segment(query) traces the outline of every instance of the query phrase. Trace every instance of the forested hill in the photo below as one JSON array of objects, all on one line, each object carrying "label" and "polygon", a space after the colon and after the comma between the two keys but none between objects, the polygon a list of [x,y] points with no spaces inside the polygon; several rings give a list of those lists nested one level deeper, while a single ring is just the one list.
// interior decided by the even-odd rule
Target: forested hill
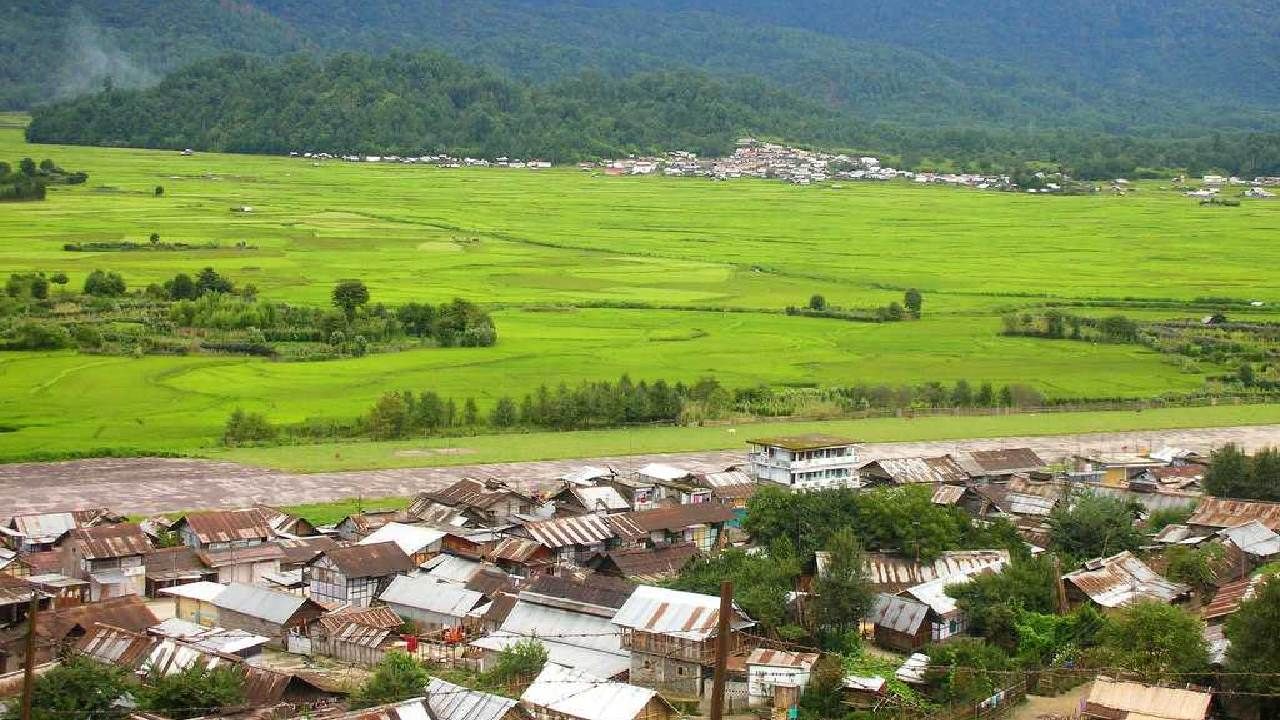
[{"label": "forested hill", "polygon": [[755,80],[719,80],[693,72],[658,72],[621,78],[591,73],[547,84],[522,83],[433,52],[381,56],[341,54],[322,63],[302,56],[281,62],[235,55],[197,63],[144,90],[113,89],[36,108],[26,134],[30,141],[273,153],[297,150],[379,155],[445,152],[469,156],[538,158],[561,162],[683,149],[709,155],[729,152],[736,137],[746,134],[882,155],[900,168],[1024,171],[1029,163],[1050,163],[1080,177],[1101,178],[1143,174],[1166,175],[1170,168],[1223,171],[1243,175],[1280,174],[1280,134],[1229,132],[1188,139],[1104,135],[1096,133],[914,128],[870,122]]},{"label": "forested hill", "polygon": [[440,49],[516,78],[547,82],[594,70],[617,77],[644,71],[693,68],[718,78],[757,76],[817,103],[865,118],[931,127],[1068,128],[1122,133],[1142,128],[1274,128],[1280,126],[1280,13],[1256,0],[1221,0],[1208,6],[1191,0],[1063,0],[1046,4],[1015,0],[551,0],[165,0],[27,0],[10,9],[0,47],[0,106],[24,106],[82,91],[110,76],[117,86],[151,82],[191,61],[230,50],[275,57],[298,51],[338,52]]}]

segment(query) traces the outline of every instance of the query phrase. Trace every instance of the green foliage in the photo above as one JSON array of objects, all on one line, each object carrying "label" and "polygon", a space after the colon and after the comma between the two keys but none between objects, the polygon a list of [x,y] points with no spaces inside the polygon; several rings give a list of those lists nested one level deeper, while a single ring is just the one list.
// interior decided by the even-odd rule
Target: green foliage
[{"label": "green foliage", "polygon": [[1011,667],[1009,656],[998,647],[973,638],[958,638],[941,645],[931,646],[924,651],[930,657],[930,668],[925,678],[931,682],[930,693],[936,700],[948,703],[975,703],[990,697],[1003,688],[1013,684],[1011,677],[1007,672]]},{"label": "green foliage", "polygon": [[73,346],[73,339],[71,333],[63,326],[53,323],[34,320],[22,320],[9,329],[5,336],[4,348],[12,350],[54,350],[66,348]]},{"label": "green foliage", "polygon": [[821,627],[841,634],[858,629],[860,622],[874,602],[874,593],[866,576],[865,556],[860,543],[850,528],[842,528],[831,535],[826,549],[829,559],[825,571],[816,579],[814,587],[818,621]]},{"label": "green foliage", "polygon": [[1106,625],[1106,618],[1091,604],[1085,604],[1067,615],[1060,615],[1022,610],[1018,613],[1015,622],[1017,638],[1017,658],[1024,667],[1056,667],[1075,660],[1082,650],[1093,646],[1099,634]]},{"label": "green foliage", "polygon": [[0,202],[10,201],[45,200],[48,184],[83,184],[87,179],[87,175],[82,172],[70,173],[60,168],[50,159],[43,160],[37,165],[30,157],[20,160],[18,172],[14,172],[8,163],[0,162]]},{"label": "green foliage", "polygon": [[422,695],[429,680],[429,674],[423,665],[403,651],[393,650],[387,653],[374,669],[373,673],[366,682],[351,695],[351,707],[359,709],[395,702]]},{"label": "green foliage", "polygon": [[229,417],[226,423],[223,435],[223,444],[230,447],[270,441],[276,437],[276,430],[262,413],[246,412],[237,407]]},{"label": "green foliage", "polygon": [[1227,652],[1225,671],[1236,674],[1230,678],[1229,687],[1247,692],[1275,694],[1280,691],[1280,635],[1280,581],[1273,578],[1264,582],[1252,598],[1242,603],[1238,611],[1228,619],[1224,632],[1231,645]]},{"label": "green foliage", "polygon": [[922,314],[923,298],[921,292],[914,288],[909,288],[904,295],[904,305],[906,309],[914,318],[919,319]]},{"label": "green foliage", "polygon": [[1152,511],[1146,521],[1147,530],[1153,533],[1157,533],[1169,525],[1184,523],[1194,511],[1194,503],[1182,507],[1162,508]]},{"label": "green foliage", "polygon": [[242,705],[245,699],[243,670],[233,666],[222,666],[209,669],[199,666],[193,666],[181,672],[170,674],[156,674],[148,678],[146,685],[140,692],[141,705],[146,709],[177,720],[215,715],[220,711]]},{"label": "green foliage", "polygon": [[495,687],[509,687],[514,684],[530,682],[542,669],[549,657],[546,648],[535,638],[527,638],[510,645],[499,652],[495,666],[484,676],[484,682]]},{"label": "green foliage", "polygon": [[924,561],[932,560],[944,551],[958,548],[961,544],[964,533],[970,523],[968,516],[960,508],[939,506],[932,502],[932,486],[910,485],[879,489],[864,493],[859,497],[855,527],[859,536],[867,547],[900,551],[909,556],[917,556]]},{"label": "green foliage", "polygon": [[967,615],[967,630],[972,634],[983,637],[1009,652],[1019,649],[1019,635],[1018,624],[1026,613],[1049,614],[1056,610],[1056,587],[1057,577],[1051,557],[1044,555],[1033,558],[1024,554],[1013,559],[1000,573],[976,575],[968,583],[948,586],[945,591],[957,600],[957,604]]},{"label": "green foliage", "polygon": [[721,580],[733,580],[735,602],[750,616],[769,630],[774,630],[787,623],[787,594],[795,589],[795,582],[801,571],[801,565],[791,546],[786,541],[774,541],[764,553],[748,553],[738,548],[730,548],[713,556],[696,561],[686,566],[670,585],[674,589],[719,596]]},{"label": "green foliage", "polygon": [[1167,566],[1164,575],[1171,580],[1189,585],[1201,593],[1208,592],[1218,584],[1213,568],[1224,556],[1224,546],[1215,543],[1196,548],[1177,545],[1168,548],[1165,552]]},{"label": "green foliage", "polygon": [[1211,455],[1211,461],[1203,481],[1204,488],[1208,494],[1219,497],[1273,501],[1280,501],[1280,448],[1262,448],[1252,456],[1247,456],[1237,445],[1229,443]]},{"label": "green foliage", "polygon": [[819,294],[814,294],[809,300],[807,307],[810,309],[819,311],[826,310],[828,306],[827,302],[824,296]]},{"label": "green foliage", "polygon": [[370,296],[368,289],[362,281],[352,279],[340,281],[332,291],[332,304],[343,312],[349,323],[354,320],[357,309],[368,303]]},{"label": "green foliage", "polygon": [[[126,672],[122,667],[99,663],[80,657],[71,657],[52,669],[36,676],[32,706],[32,720],[59,720],[71,716],[95,720],[120,720],[128,716],[128,710],[117,701],[135,691]],[[16,699],[9,706],[9,711],[5,716],[6,720],[17,720],[19,716],[19,705]]]},{"label": "green foliage", "polygon": [[126,289],[125,281],[119,272],[107,271],[96,269],[89,274],[84,284],[84,294],[101,297],[113,297],[123,295]]},{"label": "green foliage", "polygon": [[1098,636],[1099,646],[1088,652],[1089,662],[1098,667],[1122,668],[1139,675],[1147,682],[1190,681],[1188,675],[1208,671],[1208,651],[1203,636],[1204,623],[1196,616],[1181,608],[1156,600],[1141,600],[1125,607],[1109,617],[1107,625]]},{"label": "green foliage", "polygon": [[1125,550],[1137,550],[1143,542],[1143,536],[1134,526],[1135,513],[1133,508],[1123,501],[1112,497],[1084,492],[1072,494],[1068,502],[1060,503],[1051,513],[1048,519],[1054,547],[1063,554],[1076,559],[1083,559],[1109,556]]}]

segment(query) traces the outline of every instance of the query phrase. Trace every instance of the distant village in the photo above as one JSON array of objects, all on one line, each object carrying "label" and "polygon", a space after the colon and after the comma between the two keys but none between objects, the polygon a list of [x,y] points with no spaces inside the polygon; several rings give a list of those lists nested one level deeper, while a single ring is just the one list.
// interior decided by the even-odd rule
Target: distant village
[{"label": "distant village", "polygon": [[[267,505],[159,516],[133,522],[112,509],[87,507],[11,517],[0,526],[0,698],[16,691],[28,660],[44,670],[74,655],[148,677],[225,664],[244,669],[247,697],[236,718],[386,718],[390,720],[662,720],[708,711],[720,649],[725,651],[725,704],[731,712],[790,718],[823,652],[765,635],[754,618],[735,604],[730,618],[720,615],[721,598],[666,587],[682,571],[731,547],[757,551],[742,522],[751,498],[767,486],[798,494],[832,489],[927,488],[934,505],[961,509],[976,522],[1009,521],[1033,557],[1050,545],[1050,513],[1081,493],[1119,498],[1140,509],[1139,520],[1172,508],[1187,508],[1187,519],[1148,532],[1142,553],[1125,551],[1060,569],[1061,610],[1088,605],[1108,614],[1140,599],[1181,606],[1201,617],[1214,663],[1221,664],[1229,647],[1222,626],[1266,579],[1257,570],[1280,558],[1280,504],[1208,497],[1201,488],[1209,459],[1184,448],[1046,458],[1024,446],[933,457],[866,459],[861,445],[835,436],[754,438],[739,464],[709,473],[660,462],[624,472],[605,466],[582,466],[537,489],[500,478],[465,479],[442,489],[422,491],[401,509],[357,512],[325,527]],[[949,551],[928,559],[890,548],[874,548],[865,555],[864,574],[876,596],[859,632],[891,664],[885,673],[843,677],[843,700],[850,708],[877,709],[891,701],[891,686],[925,687],[936,680],[928,652],[968,633],[967,615],[945,590],[1006,569],[1012,558],[1007,547]],[[515,698],[494,695],[433,678],[418,698],[348,714],[343,705],[355,682],[395,650],[436,666],[484,673],[515,645],[530,639],[546,648],[547,662]],[[1077,717],[1206,719],[1217,705],[1213,686],[1164,686],[1098,672]],[[1209,591],[1163,577],[1161,554],[1173,547],[1218,549]],[[809,596],[835,559],[820,551],[808,575],[788,596],[798,624]],[[988,711],[1015,705],[1026,689],[1012,682],[986,701]],[[32,658],[25,640],[32,629],[37,640]],[[1159,714],[1173,702],[1184,714]]]},{"label": "distant village", "polygon": [[[703,158],[688,151],[673,151],[660,156],[629,157],[576,164],[577,169],[612,176],[654,176],[700,178],[722,181],[749,178],[775,180],[801,186],[846,182],[883,182],[896,180],[926,185],[935,184],[986,190],[1037,194],[1109,192],[1122,195],[1134,188],[1131,181],[1121,177],[1102,184],[1077,181],[1061,174],[1039,172],[1034,174],[1036,187],[1021,187],[1011,176],[999,174],[926,172],[895,169],[873,156],[853,156],[800,148],[746,137],[738,139],[733,155],[720,158]],[[288,156],[318,162],[332,160],[356,163],[389,163],[433,166],[452,169],[467,168],[498,168],[528,170],[552,169],[552,162],[501,157],[490,159],[445,155],[397,156],[335,155],[330,153],[290,152]],[[1251,180],[1207,174],[1201,179],[1173,177],[1174,186],[1198,185],[1184,191],[1187,196],[1203,200],[1217,200],[1225,187],[1239,186],[1245,189],[1239,196],[1254,199],[1268,199],[1276,197],[1267,187],[1280,187],[1280,177],[1259,177]]]}]

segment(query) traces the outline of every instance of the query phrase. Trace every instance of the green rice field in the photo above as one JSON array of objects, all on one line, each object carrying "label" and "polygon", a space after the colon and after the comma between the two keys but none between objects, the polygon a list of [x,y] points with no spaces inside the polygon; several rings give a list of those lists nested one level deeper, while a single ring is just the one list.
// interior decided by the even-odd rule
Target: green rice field
[{"label": "green rice field", "polygon": [[[1210,209],[1152,183],[1127,196],[1051,197],[992,193],[895,183],[796,188],[775,182],[610,177],[573,170],[442,169],[251,156],[29,145],[22,140],[20,119],[0,119],[0,159],[46,158],[91,176],[84,186],[51,188],[47,202],[0,204],[0,274],[23,270],[65,271],[77,287],[94,268],[118,270],[133,289],[208,265],[274,300],[324,305],[335,280],[356,276],[367,282],[375,302],[443,301],[459,295],[490,306],[500,335],[496,347],[419,350],[319,363],[286,363],[239,357],[106,357],[71,353],[0,353],[0,458],[101,448],[213,453],[224,420],[234,407],[264,411],[274,421],[354,417],[388,389],[434,390],[448,397],[476,397],[483,409],[501,394],[520,395],[540,385],[619,376],[686,381],[713,374],[726,385],[954,382],[1028,383],[1051,397],[1144,397],[1199,388],[1214,366],[1188,370],[1140,347],[1000,337],[999,314],[1049,299],[1229,297],[1265,301],[1258,317],[1273,317],[1280,253],[1280,201]],[[924,320],[880,325],[784,316],[777,311],[820,292],[835,306],[870,307],[896,300],[912,285],[924,292]],[[218,249],[92,253],[63,251],[66,242],[145,240],[154,231],[166,241],[219,244]],[[681,309],[589,307],[621,303],[660,305]],[[674,433],[653,449],[686,449]],[[1229,419],[1204,413],[1204,424],[1226,424]]]}]

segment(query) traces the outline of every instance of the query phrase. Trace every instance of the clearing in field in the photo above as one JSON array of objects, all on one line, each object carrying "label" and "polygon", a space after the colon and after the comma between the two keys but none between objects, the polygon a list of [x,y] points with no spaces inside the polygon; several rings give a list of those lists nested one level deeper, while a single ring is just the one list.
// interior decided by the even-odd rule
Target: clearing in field
[{"label": "clearing in field", "polygon": [[[1263,283],[1267,268],[1280,266],[1280,203],[1248,202],[1237,208],[1205,208],[1152,183],[1127,196],[1047,197],[874,183],[798,188],[771,182],[605,177],[573,170],[530,171],[322,163],[286,158],[27,145],[16,127],[0,127],[0,158],[45,157],[90,174],[83,186],[50,188],[48,201],[0,205],[0,271],[65,271],[76,288],[94,268],[116,270],[135,288],[210,266],[239,283],[253,283],[268,299],[324,306],[337,279],[363,278],[376,302],[443,302],[459,295],[489,306],[500,337],[496,347],[418,350],[317,363],[289,363],[239,357],[105,357],[79,354],[10,352],[0,355],[0,456],[99,448],[191,451],[210,447],[233,408],[260,410],[278,422],[355,417],[387,390],[433,390],[448,398],[474,397],[485,412],[500,395],[520,396],[542,384],[631,377],[690,382],[710,374],[729,387],[980,382],[1032,384],[1050,398],[1143,397],[1200,389],[1208,376],[1232,371],[1209,362],[1180,364],[1138,346],[1001,337],[1000,314],[1053,301],[1101,301],[1081,313],[1190,318],[1204,313],[1204,302],[1169,310],[1133,310],[1126,298],[1232,298],[1266,303],[1245,311],[1252,320],[1274,318],[1275,288]],[[818,294],[843,307],[873,307],[900,300],[909,286],[924,292],[923,320],[880,324],[788,316],[780,311]],[[66,252],[65,243],[146,241],[153,232],[170,241],[210,248],[164,252]]]}]

